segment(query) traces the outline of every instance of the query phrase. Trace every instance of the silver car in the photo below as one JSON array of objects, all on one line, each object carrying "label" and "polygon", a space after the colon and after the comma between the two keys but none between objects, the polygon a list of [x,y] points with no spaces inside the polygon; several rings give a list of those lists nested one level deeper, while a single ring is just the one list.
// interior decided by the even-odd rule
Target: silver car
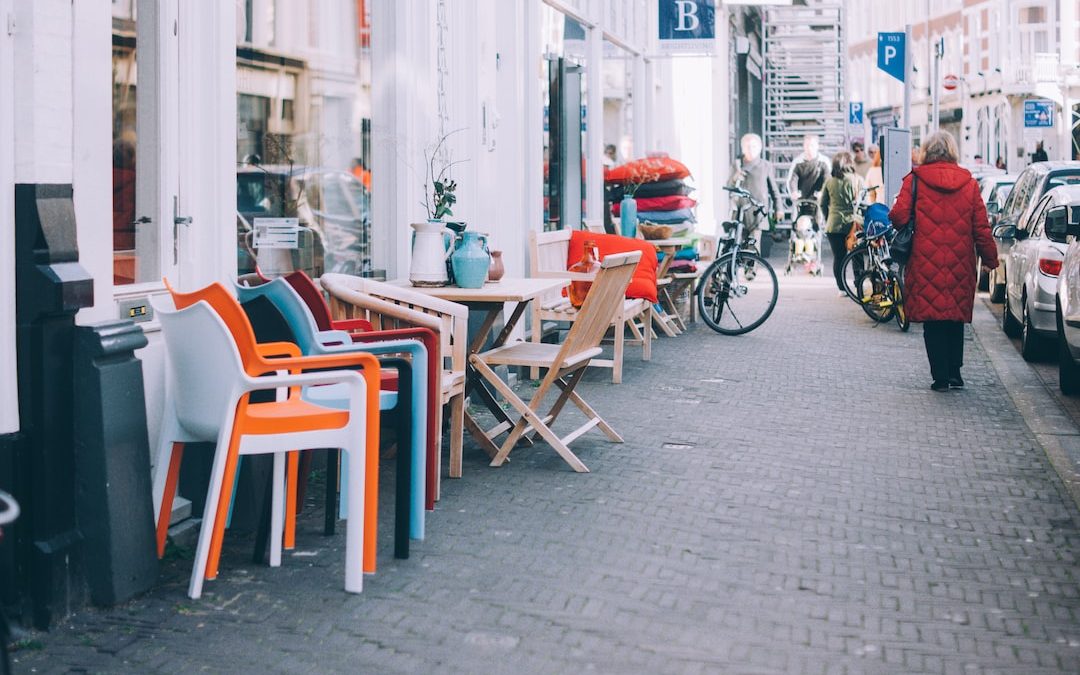
[{"label": "silver car", "polygon": [[1048,354],[1051,341],[1057,333],[1056,298],[1058,282],[1066,250],[1066,245],[1047,236],[1045,225],[1049,214],[1060,214],[1072,206],[1080,204],[1080,186],[1061,186],[1049,190],[1031,209],[1027,210],[1015,228],[1011,226],[1000,226],[996,236],[1014,241],[1007,254],[1005,280],[1005,292],[1002,328],[1008,336],[1022,338],[1022,356],[1029,361],[1037,360]]},{"label": "silver car", "polygon": [[1058,347],[1059,385],[1062,393],[1069,395],[1080,395],[1080,205],[1065,208],[1058,207],[1048,215],[1044,231],[1050,239],[1067,244],[1061,272],[1058,278],[1056,297],[1056,316]]}]

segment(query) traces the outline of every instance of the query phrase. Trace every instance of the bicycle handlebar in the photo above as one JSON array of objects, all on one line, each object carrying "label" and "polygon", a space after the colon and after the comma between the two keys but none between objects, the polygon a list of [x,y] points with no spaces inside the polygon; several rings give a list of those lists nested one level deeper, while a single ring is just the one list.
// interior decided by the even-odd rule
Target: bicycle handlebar
[{"label": "bicycle handlebar", "polygon": [[748,191],[740,187],[734,186],[724,186],[723,189],[737,196],[745,199],[758,211],[762,213],[766,212],[764,204],[755,199]]}]

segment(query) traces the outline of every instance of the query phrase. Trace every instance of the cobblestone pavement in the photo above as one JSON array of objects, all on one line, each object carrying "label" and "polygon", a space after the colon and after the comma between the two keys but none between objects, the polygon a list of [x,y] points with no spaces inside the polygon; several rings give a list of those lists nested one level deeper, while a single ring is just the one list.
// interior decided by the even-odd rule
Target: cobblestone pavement
[{"label": "cobblestone pavement", "polygon": [[876,327],[825,282],[786,279],[777,311],[760,330],[740,338],[721,337],[699,325],[680,338],[659,340],[648,365],[631,353],[623,385],[609,385],[606,371],[592,374],[581,390],[627,439],[620,446],[593,432],[576,445],[592,473],[576,475],[546,446],[516,450],[509,465],[491,470],[477,450],[467,450],[464,479],[444,482],[444,496],[408,561],[394,561],[384,536],[379,570],[359,597],[343,593],[343,536],[325,539],[318,535],[319,508],[306,513],[296,552],[278,570],[250,565],[247,541],[230,543],[218,578],[199,602],[185,598],[186,562],[166,568],[164,584],[147,597],[110,611],[86,611],[40,638],[42,649],[17,653],[22,672],[195,672],[430,672],[1009,673],[1080,672],[1080,588],[1077,583],[1080,514],[1002,385],[984,349],[968,334],[964,391],[931,393],[919,326],[904,335],[892,324]]}]

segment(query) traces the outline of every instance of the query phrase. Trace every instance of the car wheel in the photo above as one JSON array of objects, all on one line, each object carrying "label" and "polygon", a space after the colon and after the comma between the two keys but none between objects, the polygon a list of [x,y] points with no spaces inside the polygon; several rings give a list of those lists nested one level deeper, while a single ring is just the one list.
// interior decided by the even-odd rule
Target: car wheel
[{"label": "car wheel", "polygon": [[1045,356],[1045,339],[1037,333],[1031,321],[1030,314],[1027,307],[1027,301],[1025,297],[1022,302],[1021,356],[1027,361],[1032,362],[1042,360]]},{"label": "car wheel", "polygon": [[1004,304],[1002,322],[1002,330],[1008,337],[1012,338],[1019,337],[1022,332],[1022,325],[1013,316],[1010,309],[1010,304],[1007,295],[1003,298]]},{"label": "car wheel", "polygon": [[1059,387],[1061,392],[1066,395],[1073,396],[1080,394],[1080,368],[1073,359],[1063,328],[1063,324],[1059,310],[1057,319],[1058,331],[1058,353]]},{"label": "car wheel", "polygon": [[990,301],[994,303],[1001,303],[1005,301],[1005,293],[1004,272],[1003,265],[999,265],[999,267],[991,271],[989,275],[988,284],[990,295]]}]

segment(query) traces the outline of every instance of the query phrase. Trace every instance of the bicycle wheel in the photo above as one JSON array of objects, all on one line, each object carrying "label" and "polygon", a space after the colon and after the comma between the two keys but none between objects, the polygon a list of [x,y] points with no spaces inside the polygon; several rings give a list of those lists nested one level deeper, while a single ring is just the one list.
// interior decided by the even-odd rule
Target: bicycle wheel
[{"label": "bicycle wheel", "polygon": [[859,304],[860,300],[856,292],[856,281],[859,275],[866,269],[870,267],[869,262],[869,254],[867,246],[864,243],[851,250],[845,257],[842,263],[841,277],[844,285],[844,289],[850,298]]},{"label": "bicycle wheel", "polygon": [[892,295],[895,308],[894,317],[899,327],[902,332],[907,332],[910,328],[911,323],[904,303],[903,278],[902,274],[893,278],[891,285],[892,289]]},{"label": "bicycle wheel", "polygon": [[726,335],[742,335],[760,326],[770,315],[775,307],[778,296],[778,285],[776,273],[768,262],[758,254],[748,251],[739,251],[735,259],[733,271],[731,252],[721,256],[709,266],[700,280],[697,293],[697,301],[701,317],[712,330]]},{"label": "bicycle wheel", "polygon": [[879,323],[887,322],[894,317],[895,307],[887,287],[887,280],[880,270],[865,270],[858,278],[856,282],[856,289],[857,297],[861,298],[860,305],[867,315]]}]

